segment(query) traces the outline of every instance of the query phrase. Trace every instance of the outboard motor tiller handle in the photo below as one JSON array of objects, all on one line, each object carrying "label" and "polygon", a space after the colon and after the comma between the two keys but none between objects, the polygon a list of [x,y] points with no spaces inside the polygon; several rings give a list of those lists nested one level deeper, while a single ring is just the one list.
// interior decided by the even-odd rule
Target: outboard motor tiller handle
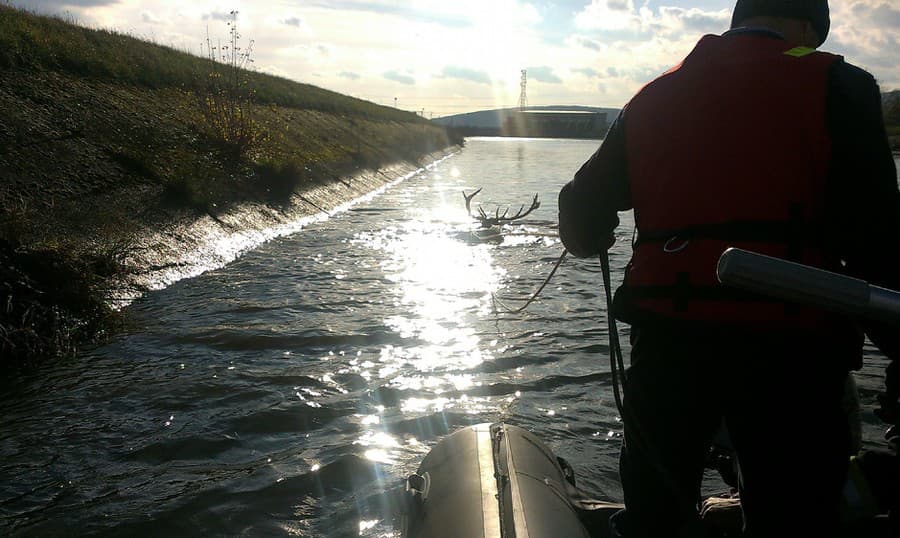
[{"label": "outboard motor tiller handle", "polygon": [[900,292],[871,285],[865,281],[812,267],[736,248],[729,248],[720,257],[717,268],[718,279],[721,283],[780,299],[816,306],[848,315],[873,319],[900,326]]}]

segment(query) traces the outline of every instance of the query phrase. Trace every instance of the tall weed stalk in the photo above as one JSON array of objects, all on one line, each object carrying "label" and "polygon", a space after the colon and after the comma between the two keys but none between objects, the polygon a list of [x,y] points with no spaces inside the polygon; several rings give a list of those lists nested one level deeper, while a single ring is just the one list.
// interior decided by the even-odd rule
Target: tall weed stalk
[{"label": "tall weed stalk", "polygon": [[249,83],[247,68],[253,63],[252,52],[254,41],[250,40],[246,47],[242,47],[240,41],[241,37],[237,25],[237,11],[230,11],[231,19],[228,23],[229,29],[229,41],[223,46],[219,41],[214,45],[207,31],[204,54],[207,61],[208,71],[199,77],[199,84],[195,94],[201,129],[216,142],[232,153],[234,157],[243,157],[250,153],[260,138],[260,129],[252,117],[252,105],[254,92]]}]

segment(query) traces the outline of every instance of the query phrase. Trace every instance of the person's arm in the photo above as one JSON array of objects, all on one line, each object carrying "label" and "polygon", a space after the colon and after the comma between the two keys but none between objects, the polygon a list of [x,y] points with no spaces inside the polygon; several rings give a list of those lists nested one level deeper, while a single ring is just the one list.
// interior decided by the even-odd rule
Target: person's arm
[{"label": "person's arm", "polygon": [[568,251],[577,257],[589,257],[608,249],[615,242],[612,233],[619,222],[617,212],[631,209],[629,184],[627,178],[627,161],[625,148],[624,110],[611,127],[599,149],[581,167],[570,182],[563,187],[559,196],[559,232],[561,240]]},{"label": "person's arm", "polygon": [[[886,288],[900,290],[900,194],[897,183],[897,173],[885,130],[879,88],[873,76],[858,68],[840,61],[830,72],[828,104],[829,130],[832,142],[832,158],[826,203],[826,207],[832,208],[832,236],[845,262],[847,274]],[[896,402],[900,396],[900,329],[875,322],[867,322],[862,326],[868,337],[892,362],[886,373],[886,392],[882,399],[885,420],[896,423],[900,409]]]}]

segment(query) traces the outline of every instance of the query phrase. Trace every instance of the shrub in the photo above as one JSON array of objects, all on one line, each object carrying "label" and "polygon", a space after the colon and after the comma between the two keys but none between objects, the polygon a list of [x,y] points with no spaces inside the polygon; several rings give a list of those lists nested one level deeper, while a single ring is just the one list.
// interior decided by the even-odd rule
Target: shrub
[{"label": "shrub", "polygon": [[253,91],[250,87],[246,69],[253,61],[251,57],[253,44],[252,39],[246,47],[241,47],[239,34],[236,22],[238,11],[231,11],[229,25],[229,42],[225,45],[213,45],[208,34],[206,39],[207,72],[198,77],[195,93],[200,129],[235,158],[244,157],[253,149],[260,137],[260,128],[252,117],[252,103]]},{"label": "shrub", "polygon": [[121,257],[122,252],[118,247],[87,253],[84,257],[53,250],[29,251],[17,249],[8,242],[0,240],[0,298],[3,302],[0,311],[0,369],[13,368],[49,357],[71,355],[82,342],[95,341],[116,324],[117,315],[103,300],[104,293],[99,272],[122,272]]}]

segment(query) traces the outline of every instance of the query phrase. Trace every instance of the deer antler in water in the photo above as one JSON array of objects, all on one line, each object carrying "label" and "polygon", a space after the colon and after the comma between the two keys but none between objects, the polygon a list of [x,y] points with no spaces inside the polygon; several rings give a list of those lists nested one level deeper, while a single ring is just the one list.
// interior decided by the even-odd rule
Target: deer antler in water
[{"label": "deer antler in water", "polygon": [[525,217],[541,206],[537,194],[535,194],[529,208],[526,211],[523,204],[519,209],[514,215],[509,215],[509,207],[505,208],[502,214],[500,213],[501,209],[497,207],[493,216],[489,216],[480,205],[478,208],[478,214],[473,214],[470,205],[472,200],[477,194],[481,192],[482,187],[472,193],[467,195],[465,191],[462,192],[465,201],[468,214],[479,222],[482,228],[489,228],[493,226],[501,226]]}]

